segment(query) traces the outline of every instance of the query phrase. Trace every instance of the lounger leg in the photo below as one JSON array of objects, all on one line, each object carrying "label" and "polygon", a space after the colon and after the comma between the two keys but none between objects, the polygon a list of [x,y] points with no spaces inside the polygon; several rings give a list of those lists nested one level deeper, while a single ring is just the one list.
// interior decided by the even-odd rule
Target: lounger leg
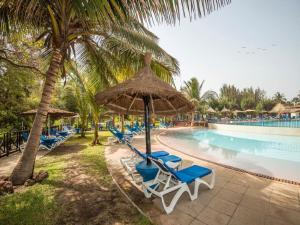
[{"label": "lounger leg", "polygon": [[191,195],[189,187],[188,187],[187,184],[184,185],[177,191],[170,204],[169,205],[168,207],[166,204],[164,198],[164,196],[161,196],[161,200],[163,205],[163,207],[167,214],[169,214],[174,210],[175,206],[183,193],[185,192],[189,192],[188,193],[191,198]]},{"label": "lounger leg", "polygon": [[211,179],[210,183],[208,183],[202,179],[199,178],[195,180],[195,185],[194,192],[192,196],[192,200],[193,200],[197,199],[198,195],[199,186],[202,184],[206,185],[209,189],[213,189],[213,188],[215,184],[215,173],[213,169],[211,175]]}]

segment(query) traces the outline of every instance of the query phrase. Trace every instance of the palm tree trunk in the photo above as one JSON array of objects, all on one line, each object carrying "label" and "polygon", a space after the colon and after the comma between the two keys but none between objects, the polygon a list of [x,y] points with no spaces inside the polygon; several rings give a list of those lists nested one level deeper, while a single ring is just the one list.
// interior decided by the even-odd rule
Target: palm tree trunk
[{"label": "palm tree trunk", "polygon": [[92,143],[92,145],[96,145],[100,144],[99,137],[99,132],[98,134],[99,129],[98,124],[99,124],[99,120],[98,116],[95,116],[94,119],[94,126],[95,124],[94,133],[94,139]]},{"label": "palm tree trunk", "polygon": [[62,57],[61,52],[58,48],[53,51],[52,59],[50,65],[46,74],[46,79],[44,84],[42,96],[33,124],[27,143],[25,149],[22,154],[22,155],[14,169],[11,175],[11,180],[14,185],[20,185],[24,183],[27,179],[31,177],[33,173],[36,155],[37,151],[39,147],[40,140],[40,136],[42,131],[43,124],[45,123],[52,95],[57,79]]},{"label": "palm tree trunk", "polygon": [[124,127],[124,114],[122,114],[121,117],[121,131],[123,134],[125,130]]},{"label": "palm tree trunk", "polygon": [[191,127],[195,126],[194,125],[194,112],[192,112],[191,115]]}]

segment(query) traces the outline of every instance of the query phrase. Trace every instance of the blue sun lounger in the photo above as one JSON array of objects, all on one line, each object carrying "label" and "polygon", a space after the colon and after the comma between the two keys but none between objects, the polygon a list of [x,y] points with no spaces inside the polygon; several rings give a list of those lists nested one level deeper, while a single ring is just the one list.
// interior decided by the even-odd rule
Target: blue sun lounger
[{"label": "blue sun lounger", "polygon": [[[53,149],[60,143],[60,139],[56,138],[49,138],[44,135],[40,135],[40,143],[39,148],[44,148],[48,150],[52,150]],[[29,137],[29,133],[27,132],[22,132],[21,136],[23,140],[24,143],[22,144],[21,149],[22,150],[24,149]]]},{"label": "blue sun lounger", "polygon": [[157,151],[153,152],[149,155],[146,154],[141,152],[133,146],[131,144],[127,143],[127,144],[131,150],[143,159],[146,160],[148,156],[153,158],[155,159],[159,159],[163,161],[164,162],[168,162],[168,161],[176,163],[179,162],[183,161],[182,160],[180,157],[174,155],[170,155],[168,152],[164,151]]},{"label": "blue sun lounger", "polygon": [[135,127],[130,127],[129,125],[125,125],[125,126],[129,132],[130,132],[134,134],[140,134],[141,132],[141,130]]},{"label": "blue sun lounger", "polygon": [[[141,152],[129,143],[127,143],[128,147],[133,151],[132,155],[128,157],[124,157],[120,159],[121,163],[130,176],[132,176],[133,180],[137,182],[139,181],[140,175],[136,176],[135,176],[138,172],[136,169],[136,165],[147,159],[147,154]],[[177,168],[181,165],[182,161],[183,160],[179,157],[174,155],[170,155],[168,152],[164,151],[155,151],[157,152],[152,152],[149,156],[153,158],[162,160],[163,162],[167,162],[171,164],[173,168]]]},{"label": "blue sun lounger", "polygon": [[[174,209],[179,199],[183,193],[187,192],[191,200],[195,200],[198,196],[198,192],[200,184],[204,184],[210,189],[214,188],[215,178],[215,174],[213,169],[206,168],[201,166],[195,165],[179,170],[175,170],[169,166],[161,160],[157,160],[152,158],[151,160],[157,167],[159,169],[156,177],[152,180],[142,183],[143,190],[146,198],[150,198],[153,194],[161,199],[162,203],[164,209],[167,214],[171,213]],[[164,196],[172,192],[177,192],[174,196],[169,205],[167,205],[165,201]],[[201,178],[205,177],[211,175],[211,180],[209,184]],[[192,194],[188,184],[194,184],[194,190],[193,194]]]},{"label": "blue sun lounger", "polygon": [[133,136],[129,134],[127,135],[128,134],[124,134],[116,129],[112,127],[109,127],[108,130],[113,134],[115,138],[118,142],[123,144],[128,142],[132,142],[133,138]]},{"label": "blue sun lounger", "polygon": [[51,150],[55,148],[60,142],[60,140],[58,138],[50,137],[49,138],[44,135],[40,135],[40,148],[46,148],[47,150]]}]

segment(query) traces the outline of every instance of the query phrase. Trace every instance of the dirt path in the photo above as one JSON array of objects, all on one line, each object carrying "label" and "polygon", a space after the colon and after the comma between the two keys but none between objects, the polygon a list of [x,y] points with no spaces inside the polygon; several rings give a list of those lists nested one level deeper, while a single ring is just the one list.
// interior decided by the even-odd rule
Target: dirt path
[{"label": "dirt path", "polygon": [[[55,198],[57,203],[62,207],[57,224],[61,225],[66,224],[78,224],[82,225],[89,224],[98,225],[113,224],[117,225],[124,224],[138,224],[141,219],[140,215],[124,198],[110,179],[105,165],[102,171],[93,169],[97,160],[93,159],[90,161],[86,159],[82,151],[86,151],[87,146],[75,144],[64,146],[60,148],[57,154],[71,154],[71,155],[64,169],[64,178],[58,186]],[[104,147],[93,147],[89,146],[88,148],[93,148],[92,151],[103,151]],[[100,157],[99,160],[103,160],[105,159]]]}]

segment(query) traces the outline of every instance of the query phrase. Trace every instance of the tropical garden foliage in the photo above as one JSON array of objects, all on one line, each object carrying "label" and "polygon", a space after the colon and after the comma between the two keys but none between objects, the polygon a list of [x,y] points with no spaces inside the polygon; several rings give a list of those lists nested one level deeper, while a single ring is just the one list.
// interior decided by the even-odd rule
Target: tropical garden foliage
[{"label": "tropical garden foliage", "polygon": [[204,80],[200,84],[197,78],[193,77],[188,81],[184,82],[184,85],[181,89],[186,96],[195,104],[197,111],[203,114],[210,107],[220,112],[224,107],[231,110],[245,110],[250,109],[254,110],[259,113],[265,111],[270,111],[276,103],[292,104],[296,104],[300,102],[300,94],[288,102],[283,93],[277,92],[271,98],[267,97],[266,92],[259,88],[255,89],[252,87],[241,89],[229,84],[225,84],[220,88],[219,93],[211,90],[207,91],[202,94],[203,90]]}]

